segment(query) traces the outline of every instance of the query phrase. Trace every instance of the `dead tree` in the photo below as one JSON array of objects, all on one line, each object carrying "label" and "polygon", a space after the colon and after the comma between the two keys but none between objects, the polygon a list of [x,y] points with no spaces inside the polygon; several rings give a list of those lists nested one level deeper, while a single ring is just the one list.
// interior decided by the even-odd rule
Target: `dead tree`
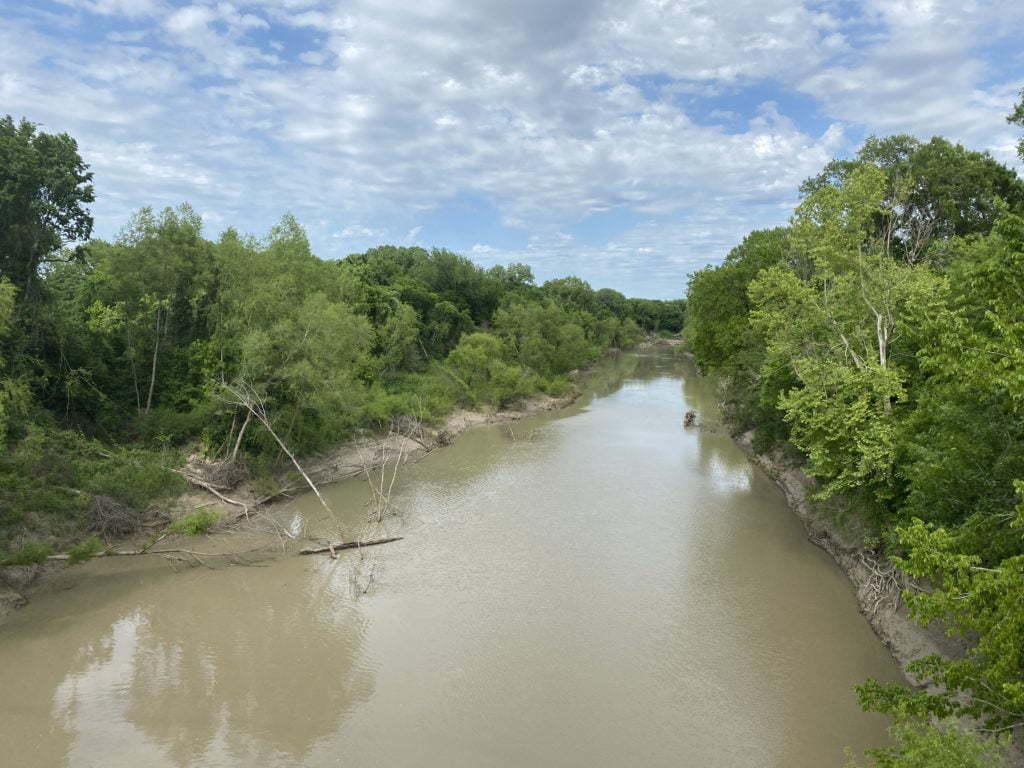
[{"label": "dead tree", "polygon": [[[231,404],[245,408],[267,431],[286,455],[314,493],[325,510],[333,517],[334,513],[319,489],[303,468],[294,455],[274,429],[267,413],[265,402],[253,386],[244,381],[239,381],[236,386],[224,384],[225,390],[234,398],[227,401]],[[330,549],[332,557],[335,557],[333,545]]]}]

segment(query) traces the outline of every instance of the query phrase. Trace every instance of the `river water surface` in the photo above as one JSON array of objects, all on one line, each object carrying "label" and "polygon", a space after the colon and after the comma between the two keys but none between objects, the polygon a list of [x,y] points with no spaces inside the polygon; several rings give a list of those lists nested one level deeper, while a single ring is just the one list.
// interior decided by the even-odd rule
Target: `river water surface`
[{"label": "river water surface", "polygon": [[[286,556],[248,567],[175,569],[158,557],[95,561],[69,572],[65,589],[40,596],[0,629],[0,765],[35,766],[693,766],[697,768],[841,767],[845,745],[857,750],[884,742],[884,720],[859,712],[852,686],[868,677],[897,680],[896,666],[858,612],[851,586],[827,555],[809,543],[779,491],[716,426],[712,392],[685,361],[663,351],[625,355],[598,368],[588,395],[572,408],[514,424],[474,429],[403,471],[393,497],[400,515],[387,523],[404,541],[338,559]],[[328,497],[352,530],[366,517],[367,485],[353,480],[330,488]],[[303,497],[279,514],[328,532],[315,500]],[[682,429],[686,409],[698,410],[704,429]]]}]

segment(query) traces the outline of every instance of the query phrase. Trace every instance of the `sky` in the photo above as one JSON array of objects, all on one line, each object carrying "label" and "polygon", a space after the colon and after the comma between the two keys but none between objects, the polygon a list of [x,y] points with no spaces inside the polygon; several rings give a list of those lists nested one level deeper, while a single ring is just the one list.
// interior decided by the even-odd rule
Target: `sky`
[{"label": "sky", "polygon": [[30,119],[47,132],[70,132],[96,176],[95,236],[113,239],[135,209],[190,203],[203,217],[208,237],[230,226],[260,236],[289,211],[305,226],[318,256],[337,259],[382,243],[446,247],[485,265],[525,261],[540,280],[571,274],[634,296],[673,298],[683,295],[688,273],[718,261],[752,229],[785,224],[797,199],[798,185],[833,157],[850,155],[868,134],[942,135],[1014,165],[1017,132],[1004,121],[1024,83],[1024,3],[1019,0],[820,0],[613,0],[281,0],[183,3],[164,0],[0,0],[0,112]]}]

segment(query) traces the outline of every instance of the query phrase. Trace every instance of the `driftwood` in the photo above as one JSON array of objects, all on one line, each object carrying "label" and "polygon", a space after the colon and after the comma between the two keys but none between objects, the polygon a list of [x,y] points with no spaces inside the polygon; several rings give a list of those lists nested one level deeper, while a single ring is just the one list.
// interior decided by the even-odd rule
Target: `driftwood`
[{"label": "driftwood", "polygon": [[[235,557],[267,549],[262,546],[239,552],[201,552],[180,548],[167,549],[107,550],[101,551],[88,555],[88,559],[107,557],[124,557],[154,555],[185,555],[199,559],[203,557],[211,558],[226,557]],[[71,553],[61,553],[48,556],[47,560],[63,561],[71,559]]]},{"label": "driftwood", "polygon": [[302,549],[298,554],[305,555],[329,553],[333,554],[336,551],[346,549],[354,549],[384,544],[402,540],[404,537],[398,536],[365,541],[340,542],[326,546]]},{"label": "driftwood", "polygon": [[217,498],[226,503],[242,508],[243,512],[239,515],[248,519],[249,515],[249,506],[243,502],[229,498],[224,495],[213,485],[190,474],[180,470],[174,469],[173,471],[185,477],[187,481],[206,490]]}]

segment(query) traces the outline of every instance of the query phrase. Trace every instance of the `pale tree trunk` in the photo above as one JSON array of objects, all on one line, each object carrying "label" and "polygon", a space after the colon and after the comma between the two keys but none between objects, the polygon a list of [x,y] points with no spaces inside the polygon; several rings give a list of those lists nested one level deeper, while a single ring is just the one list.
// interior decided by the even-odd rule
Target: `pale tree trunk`
[{"label": "pale tree trunk", "polygon": [[157,368],[159,345],[160,345],[161,315],[159,307],[156,311],[155,342],[152,356],[151,375],[145,411],[148,414],[151,408],[153,398]]},{"label": "pale tree trunk", "polygon": [[[227,385],[227,389],[237,398],[233,403],[245,408],[260,422],[291,461],[297,470],[317,497],[320,503],[327,512],[333,516],[333,511],[316,485],[302,467],[295,456],[276,432],[271,425],[262,402],[251,386],[243,384],[245,392],[240,392]],[[332,557],[334,557],[334,545],[329,545]]]},{"label": "pale tree trunk", "polygon": [[247,427],[251,420],[253,410],[247,409],[245,419],[238,433],[230,458],[231,462],[235,462]]},{"label": "pale tree trunk", "polygon": [[141,395],[139,385],[138,374],[136,362],[136,350],[130,328],[127,332],[128,340],[128,348],[131,374],[134,391],[136,399],[137,409],[137,414],[142,416]]}]

